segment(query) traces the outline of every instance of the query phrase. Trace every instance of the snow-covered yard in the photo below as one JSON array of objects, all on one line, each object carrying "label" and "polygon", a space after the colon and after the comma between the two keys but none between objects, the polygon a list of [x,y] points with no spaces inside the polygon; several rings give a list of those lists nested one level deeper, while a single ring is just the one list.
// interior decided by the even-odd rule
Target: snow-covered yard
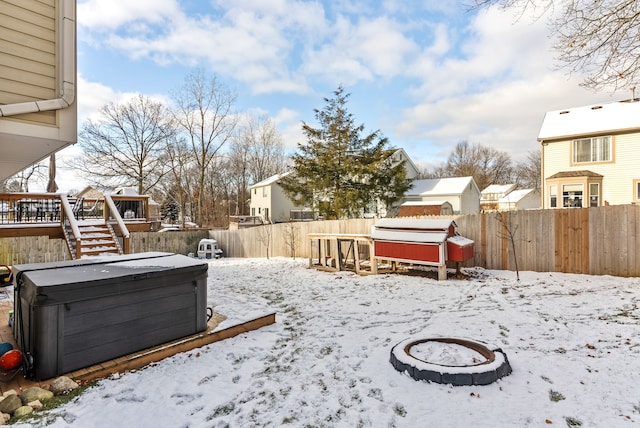
[{"label": "snow-covered yard", "polygon": [[[169,358],[144,369],[101,381],[73,402],[59,408],[39,423],[57,427],[102,427],[125,426],[148,427],[322,427],[540,427],[544,426],[629,427],[640,425],[640,343],[639,318],[640,279],[528,272],[522,273],[518,283],[513,272],[466,269],[469,279],[440,281],[418,276],[398,275],[357,276],[348,272],[330,273],[306,269],[307,260],[275,259],[223,259],[210,261],[208,300],[215,310],[228,316],[227,324],[276,311],[277,324]],[[397,342],[410,337],[450,336],[465,337],[498,345],[506,352],[514,373],[490,385],[457,387],[416,381],[406,374],[397,372],[389,362],[389,352]]]}]

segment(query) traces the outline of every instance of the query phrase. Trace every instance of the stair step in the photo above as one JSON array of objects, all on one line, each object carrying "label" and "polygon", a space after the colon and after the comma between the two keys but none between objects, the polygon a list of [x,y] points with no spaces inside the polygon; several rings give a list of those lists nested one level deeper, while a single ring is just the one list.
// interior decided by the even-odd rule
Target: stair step
[{"label": "stair step", "polygon": [[83,248],[87,247],[106,246],[110,246],[117,247],[115,241],[111,240],[82,240],[81,243],[81,247]]},{"label": "stair step", "polygon": [[79,254],[76,254],[76,247],[75,240],[71,234],[70,226],[65,231],[68,235],[69,250],[73,258],[81,258],[86,256],[113,255],[119,255],[122,251],[110,225],[102,221],[92,220],[91,223],[78,224],[78,230],[80,233],[80,243]]},{"label": "stair step", "polygon": [[84,240],[87,239],[109,239],[113,241],[113,236],[110,235],[112,234],[106,233],[91,233],[93,234],[84,235],[80,234],[80,239]]},{"label": "stair step", "polygon": [[118,250],[116,249],[110,250],[106,250],[102,249],[104,250],[88,251],[83,251],[80,257],[87,256],[110,255],[118,255],[120,254]]}]

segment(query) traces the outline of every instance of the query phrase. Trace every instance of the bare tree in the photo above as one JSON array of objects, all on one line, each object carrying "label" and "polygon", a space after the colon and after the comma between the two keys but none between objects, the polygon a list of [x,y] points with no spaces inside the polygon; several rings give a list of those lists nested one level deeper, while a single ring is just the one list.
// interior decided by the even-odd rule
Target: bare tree
[{"label": "bare tree", "polygon": [[273,231],[273,224],[265,224],[257,227],[257,238],[260,243],[265,247],[266,253],[266,258],[269,259],[270,248],[272,239],[271,239]]},{"label": "bare tree", "polygon": [[282,173],[285,167],[286,158],[281,137],[272,121],[268,117],[257,118],[253,116],[246,116],[233,138],[230,146],[228,167],[231,180],[234,184],[237,198],[237,210],[236,214],[243,215],[248,213],[248,186],[261,181],[275,174]]},{"label": "bare tree", "polygon": [[9,178],[2,183],[1,190],[5,192],[29,192],[29,186],[32,181],[40,182],[44,180],[45,172],[47,168],[43,163],[38,163],[26,168],[15,175]]},{"label": "bare tree", "polygon": [[284,239],[287,246],[290,252],[291,257],[294,259],[296,258],[296,251],[299,245],[300,237],[300,230],[295,223],[290,222],[286,224],[284,231]]},{"label": "bare tree", "polygon": [[103,184],[135,186],[140,194],[144,194],[157,185],[167,171],[163,156],[167,141],[174,137],[175,129],[165,106],[141,94],[124,104],[109,103],[100,109],[101,117],[98,121],[89,120],[84,123],[79,134],[79,142],[84,154],[74,162],[74,166],[90,181],[99,184]]},{"label": "bare tree", "polygon": [[538,150],[528,152],[527,158],[517,164],[514,170],[515,180],[517,184],[524,188],[528,188],[539,189],[541,186],[541,152]]},{"label": "bare tree", "polygon": [[543,16],[548,10],[560,9],[560,14],[550,14],[550,29],[557,38],[554,48],[558,53],[559,62],[571,72],[583,72],[587,76],[583,82],[584,86],[597,90],[609,87],[618,88],[634,88],[640,81],[640,3],[636,0],[605,0],[599,1],[583,0],[472,0],[473,7],[480,8],[495,5],[507,9],[517,9],[523,14],[528,10],[533,12],[536,17]]},{"label": "bare tree", "polygon": [[173,98],[176,105],[174,115],[191,148],[195,164],[198,170],[198,176],[196,190],[197,217],[195,221],[201,224],[204,220],[203,209],[205,194],[205,176],[212,161],[221,148],[227,143],[232,136],[237,121],[232,111],[235,104],[236,96],[214,77],[206,76],[203,70],[197,70],[186,77],[183,85],[175,94]]},{"label": "bare tree", "polygon": [[166,157],[169,168],[169,173],[165,182],[164,198],[177,204],[180,211],[180,218],[183,229],[186,225],[186,220],[189,214],[188,209],[188,202],[192,199],[193,189],[191,177],[193,177],[192,159],[191,152],[184,140],[176,139],[167,142],[166,151]]},{"label": "bare tree", "polygon": [[237,179],[234,175],[229,165],[230,161],[228,156],[218,155],[213,158],[207,172],[205,182],[205,199],[207,202],[203,208],[203,213],[209,225],[219,227],[224,227],[228,226],[228,216],[238,212],[237,201],[237,196],[235,193]]},{"label": "bare tree", "polygon": [[502,228],[498,235],[501,239],[506,239],[509,243],[511,247],[513,255],[516,272],[517,281],[519,281],[518,255],[517,253],[515,244],[517,239],[518,225],[514,221],[515,216],[513,212],[496,212],[495,217],[502,227]]},{"label": "bare tree", "polygon": [[473,145],[463,140],[457,144],[449,156],[445,164],[436,167],[427,175],[432,178],[445,177],[457,177],[472,176],[481,191],[491,184],[503,184],[511,181],[513,171],[510,156],[505,152],[500,151],[493,148],[477,144]]},{"label": "bare tree", "polygon": [[246,124],[241,135],[243,140],[248,143],[249,167],[250,181],[256,183],[276,174],[284,173],[287,158],[285,154],[281,135],[278,131],[276,126],[272,120],[265,116],[258,118],[251,116]]}]

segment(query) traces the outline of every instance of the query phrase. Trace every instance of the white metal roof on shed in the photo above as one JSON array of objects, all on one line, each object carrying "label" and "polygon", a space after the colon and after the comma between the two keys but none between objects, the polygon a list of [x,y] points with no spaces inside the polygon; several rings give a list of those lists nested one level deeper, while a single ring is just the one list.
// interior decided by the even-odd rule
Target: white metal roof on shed
[{"label": "white metal roof on shed", "polygon": [[447,230],[454,221],[450,219],[424,219],[402,218],[384,218],[379,220],[374,226],[374,228],[412,229],[423,229],[434,230],[438,229],[443,230]]},{"label": "white metal roof on shed", "polygon": [[402,206],[438,206],[449,203],[448,201],[442,200],[439,200],[435,201],[411,201],[404,202],[400,205]]},{"label": "white metal roof on shed", "polygon": [[481,194],[502,194],[507,193],[513,190],[518,185],[514,184],[492,184],[487,187],[483,190],[482,190]]},{"label": "white metal roof on shed", "polygon": [[585,135],[606,133],[616,131],[640,131],[640,102],[621,101],[617,102],[579,107],[547,112],[543,121],[538,138],[539,141],[568,137],[573,137]]},{"label": "white metal roof on shed", "polygon": [[498,203],[514,203],[519,201],[529,194],[535,190],[533,189],[519,189],[521,190],[516,190],[511,192],[498,200]]},{"label": "white metal roof on shed", "polygon": [[289,175],[293,172],[289,171],[284,173],[274,175],[264,180],[250,186],[250,188],[267,186],[276,182],[280,179]]},{"label": "white metal roof on shed", "polygon": [[412,187],[407,191],[407,195],[416,196],[456,195],[463,194],[470,182],[473,182],[473,177],[469,176],[467,177],[440,178],[416,180],[412,182]]},{"label": "white metal roof on shed", "polygon": [[458,235],[447,238],[449,239],[446,240],[454,243],[460,247],[464,247],[475,244],[474,243],[474,241],[468,238]]}]

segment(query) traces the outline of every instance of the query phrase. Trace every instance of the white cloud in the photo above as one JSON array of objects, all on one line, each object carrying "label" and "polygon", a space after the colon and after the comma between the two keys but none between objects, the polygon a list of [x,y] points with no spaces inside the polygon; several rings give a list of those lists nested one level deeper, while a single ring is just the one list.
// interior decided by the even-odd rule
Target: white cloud
[{"label": "white cloud", "polygon": [[302,131],[302,121],[299,112],[285,108],[278,111],[273,119],[278,128],[278,129],[281,134],[285,148],[289,151],[294,151],[297,147],[298,143],[304,142],[306,139]]},{"label": "white cloud", "polygon": [[[99,120],[100,116],[99,110],[107,104],[112,102],[118,104],[124,103],[140,94],[136,92],[119,92],[103,84],[86,80],[82,75],[78,75],[78,82],[77,98],[78,106],[78,123],[80,127],[86,119]],[[170,104],[169,98],[163,94],[145,94],[145,96],[168,105]]]},{"label": "white cloud", "polygon": [[469,35],[458,48],[458,53],[441,50],[426,50],[414,69],[416,78],[424,76],[421,83],[410,91],[416,103],[404,110],[402,119],[394,131],[400,137],[422,142],[435,150],[422,150],[417,161],[434,162],[434,158],[444,160],[456,143],[464,140],[493,147],[511,154],[514,160],[522,159],[528,151],[538,150],[537,135],[546,111],[601,101],[608,95],[591,93],[579,86],[580,76],[570,78],[559,71],[554,71],[554,60],[545,22],[525,19],[515,21],[512,15],[496,10],[489,10],[476,16],[469,27]]},{"label": "white cloud", "polygon": [[131,24],[138,25],[143,22],[156,23],[160,23],[168,19],[181,14],[178,0],[111,0],[107,1],[99,0],[79,0],[77,6],[77,20],[79,25],[91,28],[95,30],[112,30],[117,28],[126,24]]},{"label": "white cloud", "polygon": [[[554,68],[554,60],[546,23],[491,8],[477,14],[461,12],[458,3],[433,0],[421,2],[351,0],[342,2],[278,0],[221,0],[190,4],[202,12],[187,14],[186,4],[171,0],[111,1],[80,1],[78,17],[93,41],[135,59],[148,58],[164,66],[178,65],[190,67],[206,64],[215,73],[239,86],[250,95],[261,95],[262,107],[274,114],[286,146],[293,149],[303,138],[300,121],[311,114],[320,96],[328,96],[336,84],[344,84],[348,91],[368,91],[372,102],[365,113],[378,113],[380,117],[358,118],[377,129],[382,123],[388,128],[381,130],[397,144],[413,146],[409,153],[419,162],[433,161],[433,156],[446,157],[454,144],[461,140],[490,145],[518,156],[537,147],[536,138],[544,113],[549,110],[601,101],[608,95],[590,93],[578,87],[579,76],[569,79]],[[101,84],[80,81],[81,96],[80,115],[85,117],[108,101],[123,99],[127,96]],[[304,115],[293,110],[285,94],[298,94],[294,102]]]}]

